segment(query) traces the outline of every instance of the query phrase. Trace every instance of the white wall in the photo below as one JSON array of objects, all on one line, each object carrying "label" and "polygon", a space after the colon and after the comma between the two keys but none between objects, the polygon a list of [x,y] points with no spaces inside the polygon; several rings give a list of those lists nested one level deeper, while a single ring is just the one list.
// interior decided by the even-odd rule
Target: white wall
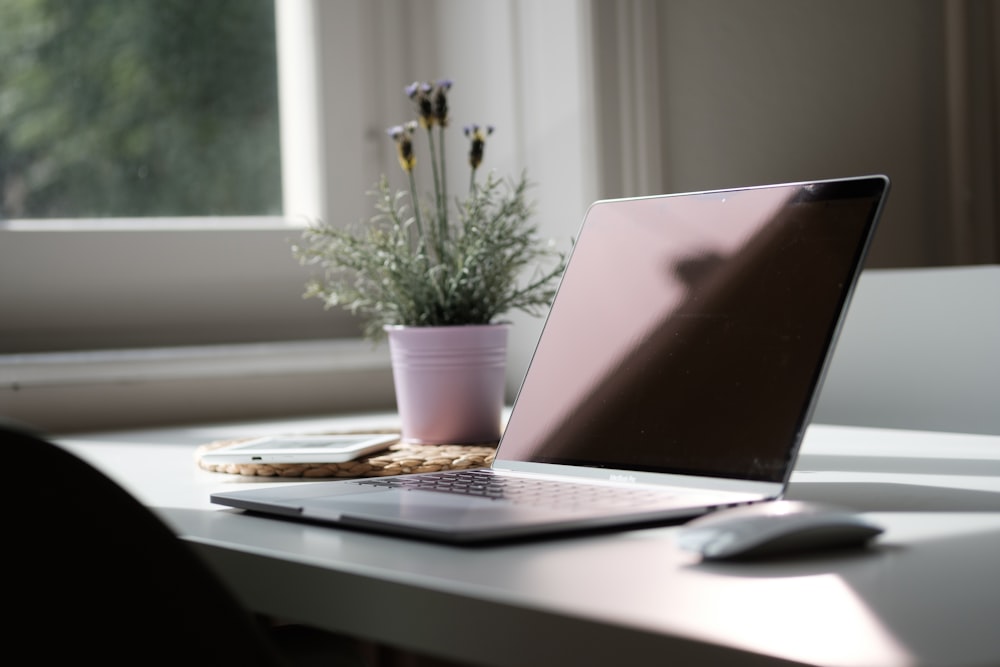
[{"label": "white wall", "polygon": [[[456,115],[472,109],[476,118],[495,122],[499,129],[488,148],[492,165],[509,172],[525,166],[538,185],[539,218],[546,235],[560,239],[574,235],[587,205],[595,199],[886,172],[894,182],[889,203],[869,259],[869,267],[931,265],[949,262],[948,193],[941,185],[947,180],[942,2],[938,0],[831,1],[623,0],[516,2],[439,0],[419,4],[430,10],[414,14],[432,18],[435,55],[422,62],[457,81],[454,95]],[[541,322],[515,317],[509,385],[516,388],[528,360]]]},{"label": "white wall", "polygon": [[667,175],[665,187],[677,191],[872,173],[887,173],[894,183],[883,222],[872,248],[870,266],[917,266],[943,262],[946,243],[933,231],[944,226],[946,170],[941,2],[906,0],[839,0],[835,2],[780,0],[729,3],[724,0],[673,0],[661,4],[660,24],[663,72],[664,135],[661,149]]}]

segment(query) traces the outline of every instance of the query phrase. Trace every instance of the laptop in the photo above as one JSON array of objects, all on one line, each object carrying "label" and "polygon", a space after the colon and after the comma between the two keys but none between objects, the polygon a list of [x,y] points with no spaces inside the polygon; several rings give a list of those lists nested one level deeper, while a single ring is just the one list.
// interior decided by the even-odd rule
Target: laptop
[{"label": "laptop", "polygon": [[454,544],[469,545],[679,523],[716,509],[783,497],[840,328],[889,189],[887,176],[867,176],[596,201],[587,212],[490,467],[475,470],[297,483],[211,494],[211,502],[261,515]]}]

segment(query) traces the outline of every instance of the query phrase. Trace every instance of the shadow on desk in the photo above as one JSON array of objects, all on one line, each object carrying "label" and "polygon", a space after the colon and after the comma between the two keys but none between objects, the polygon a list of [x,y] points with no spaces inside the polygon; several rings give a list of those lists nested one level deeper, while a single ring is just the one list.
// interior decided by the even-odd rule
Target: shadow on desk
[{"label": "shadow on desk", "polygon": [[867,512],[895,512],[899,511],[914,512],[928,511],[935,512],[1000,512],[1000,493],[898,483],[853,482],[819,483],[792,483],[785,497],[795,500],[829,503]]}]

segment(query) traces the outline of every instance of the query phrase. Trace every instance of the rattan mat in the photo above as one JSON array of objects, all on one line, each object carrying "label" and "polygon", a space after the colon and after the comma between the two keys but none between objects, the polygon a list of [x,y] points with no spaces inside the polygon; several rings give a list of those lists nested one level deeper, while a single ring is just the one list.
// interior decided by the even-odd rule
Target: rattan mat
[{"label": "rattan mat", "polygon": [[250,464],[213,464],[202,461],[201,453],[208,450],[222,448],[247,440],[247,438],[212,441],[198,447],[195,456],[198,466],[208,471],[235,475],[290,478],[348,478],[390,476],[413,473],[479,468],[489,466],[495,456],[495,446],[450,444],[436,445],[416,445],[398,442],[390,445],[385,450],[374,455],[340,463]]}]

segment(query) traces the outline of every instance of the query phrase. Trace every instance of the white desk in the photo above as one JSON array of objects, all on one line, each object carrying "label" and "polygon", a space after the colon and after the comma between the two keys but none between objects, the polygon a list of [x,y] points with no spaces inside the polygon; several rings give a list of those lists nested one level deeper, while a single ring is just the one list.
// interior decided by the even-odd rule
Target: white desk
[{"label": "white desk", "polygon": [[368,418],[296,421],[66,437],[57,440],[109,474],[162,516],[212,564],[249,606],[263,613],[457,661],[487,665],[783,664],[862,665],[1000,665],[1000,437],[824,426],[811,427],[788,496],[838,502],[864,509],[888,528],[872,552],[802,558],[778,563],[707,565],[673,546],[673,527],[489,548],[457,548],[248,516],[208,503],[209,493],[237,484],[277,483],[202,471],[192,459],[196,445],[220,438],[386,425],[387,415]]}]

